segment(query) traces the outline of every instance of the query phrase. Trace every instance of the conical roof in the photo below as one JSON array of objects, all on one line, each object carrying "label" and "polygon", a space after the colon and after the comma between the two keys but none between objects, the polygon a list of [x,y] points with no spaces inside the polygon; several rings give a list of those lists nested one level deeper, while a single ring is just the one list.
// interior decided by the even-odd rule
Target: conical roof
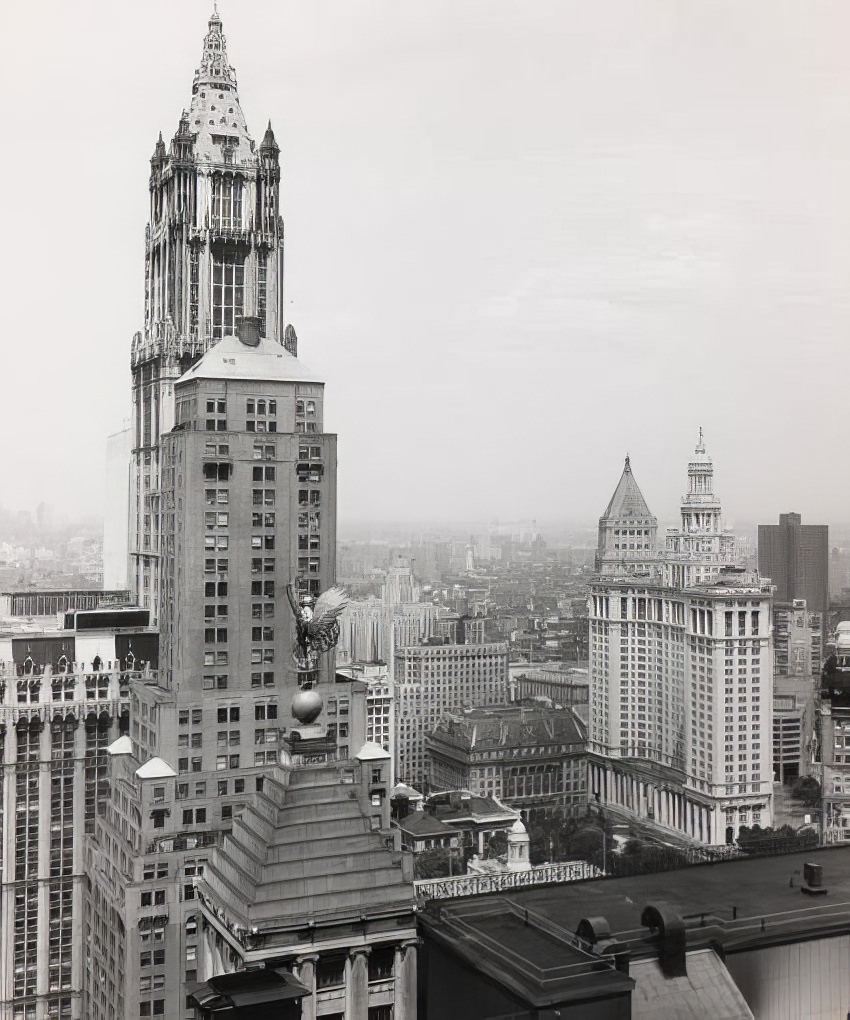
[{"label": "conical roof", "polygon": [[239,101],[236,77],[233,67],[229,63],[221,19],[216,10],[209,19],[200,66],[195,72],[190,109],[185,116],[189,131],[194,135],[193,153],[196,159],[219,163],[243,164],[251,160],[254,148]]},{"label": "conical roof", "polygon": [[653,517],[632,473],[630,465],[630,458],[626,456],[622,475],[602,519],[644,519]]}]

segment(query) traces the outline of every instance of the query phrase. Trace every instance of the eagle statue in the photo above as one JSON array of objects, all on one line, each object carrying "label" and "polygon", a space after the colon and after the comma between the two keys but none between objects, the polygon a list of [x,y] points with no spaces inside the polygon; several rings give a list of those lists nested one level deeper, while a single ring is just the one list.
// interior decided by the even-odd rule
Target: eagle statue
[{"label": "eagle statue", "polygon": [[296,639],[292,649],[292,655],[295,665],[302,670],[315,670],[318,666],[319,655],[336,646],[340,633],[338,618],[348,604],[348,593],[340,586],[332,586],[315,599],[309,594],[298,596],[294,585],[290,583],[287,587],[287,593],[296,623]]}]

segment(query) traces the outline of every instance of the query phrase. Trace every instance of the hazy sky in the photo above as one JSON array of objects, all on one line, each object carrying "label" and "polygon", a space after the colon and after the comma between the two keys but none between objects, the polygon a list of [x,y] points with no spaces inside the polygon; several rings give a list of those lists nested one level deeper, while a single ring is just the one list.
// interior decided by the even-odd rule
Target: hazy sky
[{"label": "hazy sky", "polygon": [[[282,151],[288,316],[298,331],[300,356],[327,381],[326,426],[339,434],[340,519],[596,519],[611,496],[627,450],[643,493],[658,517],[672,518],[685,484],[686,463],[702,424],[729,522],[763,519],[794,509],[811,523],[849,519],[850,475],[841,453],[847,432],[850,251],[850,4],[772,0],[512,0],[224,0],[219,7],[249,129],[258,141],[270,116]],[[48,1],[5,6],[2,300],[4,319],[0,407],[0,505],[29,508],[44,499],[67,511],[95,512],[104,502],[105,439],[129,414],[129,341],[142,324],[144,236],[150,156],[159,130],[168,142],[188,101],[212,1]]]}]

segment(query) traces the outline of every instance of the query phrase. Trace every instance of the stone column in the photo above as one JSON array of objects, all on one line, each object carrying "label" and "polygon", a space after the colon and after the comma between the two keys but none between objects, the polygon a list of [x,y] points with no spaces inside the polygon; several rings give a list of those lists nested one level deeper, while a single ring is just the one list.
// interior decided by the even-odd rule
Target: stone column
[{"label": "stone column", "polygon": [[222,974],[226,971],[220,945],[223,940],[219,934],[215,933],[213,944],[213,975]]},{"label": "stone column", "polygon": [[316,964],[319,958],[318,954],[311,954],[298,957],[295,969],[295,975],[297,979],[309,992],[302,1000],[302,1010],[301,1014],[302,1020],[316,1020],[316,1005],[315,972]]},{"label": "stone column", "polygon": [[416,1020],[417,1002],[417,950],[418,940],[413,939],[403,943],[395,948],[395,976],[394,1015],[395,1020]]},{"label": "stone column", "polygon": [[348,979],[346,983],[346,1020],[367,1020],[368,1012],[368,956],[371,950],[365,946],[351,949],[349,955]]}]

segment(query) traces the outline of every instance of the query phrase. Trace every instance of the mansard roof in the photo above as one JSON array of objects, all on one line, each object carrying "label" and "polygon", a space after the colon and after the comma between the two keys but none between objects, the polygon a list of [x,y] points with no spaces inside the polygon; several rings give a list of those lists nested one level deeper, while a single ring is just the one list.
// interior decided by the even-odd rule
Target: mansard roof
[{"label": "mansard roof", "polygon": [[619,482],[604,514],[601,520],[628,519],[654,519],[652,514],[633,476],[630,465],[630,458],[626,455],[624,468]]}]

